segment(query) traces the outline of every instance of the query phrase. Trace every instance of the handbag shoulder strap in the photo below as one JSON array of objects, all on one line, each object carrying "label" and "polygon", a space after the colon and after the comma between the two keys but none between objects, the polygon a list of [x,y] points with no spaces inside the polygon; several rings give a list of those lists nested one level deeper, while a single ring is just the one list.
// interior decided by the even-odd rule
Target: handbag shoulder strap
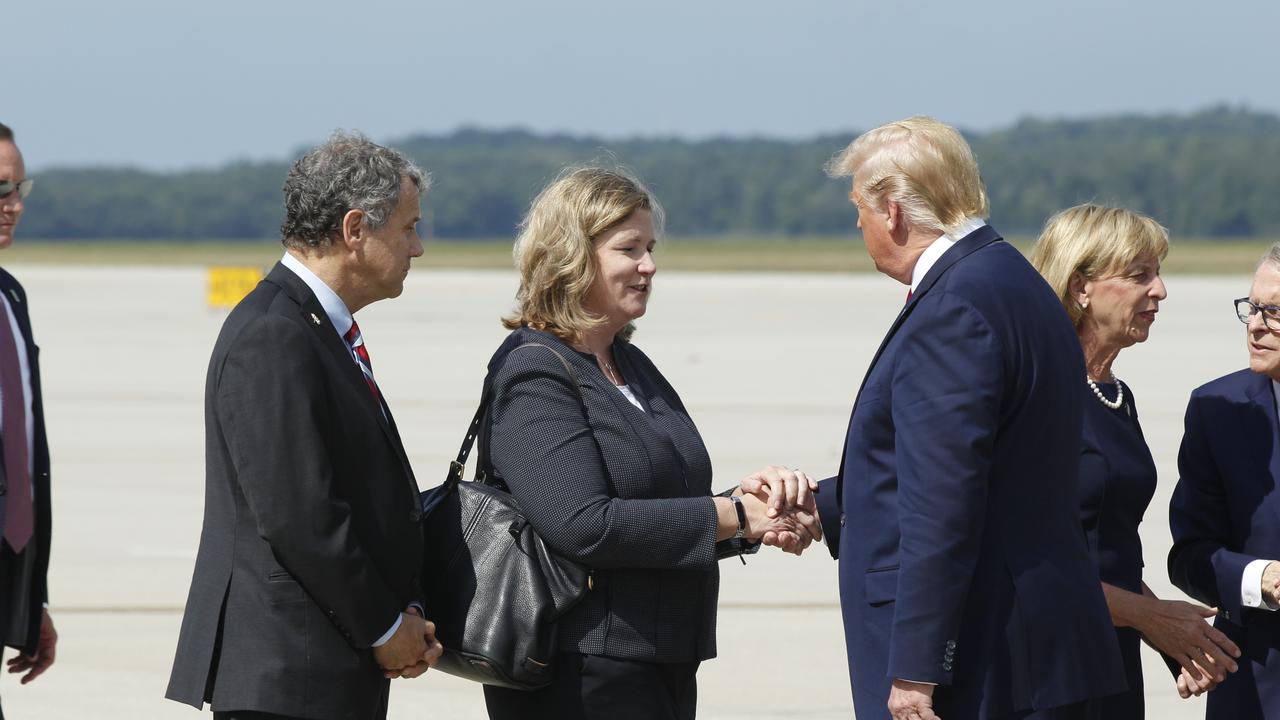
[{"label": "handbag shoulder strap", "polygon": [[[466,463],[477,436],[480,434],[492,394],[492,374],[486,376],[482,389],[482,396],[476,411],[469,425],[456,459],[451,461],[446,481],[446,485],[454,485],[461,482]],[[529,342],[515,347],[508,354],[527,347],[541,347],[551,352],[559,361],[571,378],[577,391],[579,403],[586,414],[586,408],[577,373],[563,355],[554,348],[541,343]],[[484,483],[486,479],[484,469],[477,467],[477,481]]]}]

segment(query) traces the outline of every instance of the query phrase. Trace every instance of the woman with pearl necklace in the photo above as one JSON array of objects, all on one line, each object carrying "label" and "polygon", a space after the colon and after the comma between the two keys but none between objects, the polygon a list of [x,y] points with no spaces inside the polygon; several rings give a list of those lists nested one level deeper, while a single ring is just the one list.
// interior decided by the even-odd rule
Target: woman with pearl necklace
[{"label": "woman with pearl necklace", "polygon": [[1208,691],[1235,669],[1240,648],[1206,622],[1217,611],[1188,602],[1158,599],[1142,579],[1142,548],[1137,529],[1156,489],[1156,468],[1142,433],[1132,390],[1113,373],[1113,364],[1121,350],[1146,340],[1167,293],[1159,268],[1168,251],[1168,232],[1152,219],[1128,210],[1088,204],[1067,209],[1050,218],[1032,253],[1031,261],[1059,296],[1076,329],[1086,364],[1084,415],[1078,494],[1081,518],[1113,620],[1129,683],[1128,693],[1090,701],[1089,717],[1130,720],[1144,717],[1144,699],[1139,647],[1142,640],[1163,654],[1175,676],[1177,692],[1184,698]]}]

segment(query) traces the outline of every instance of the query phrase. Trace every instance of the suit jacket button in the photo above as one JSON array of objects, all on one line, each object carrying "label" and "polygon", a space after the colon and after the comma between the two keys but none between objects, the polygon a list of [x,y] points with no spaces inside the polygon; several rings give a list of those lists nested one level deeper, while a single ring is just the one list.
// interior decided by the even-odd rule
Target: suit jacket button
[{"label": "suit jacket button", "polygon": [[842,512],[839,519],[839,523],[841,527],[845,527],[845,514]]},{"label": "suit jacket button", "polygon": [[952,668],[952,663],[948,661],[944,661],[942,668],[947,672],[951,672]]}]

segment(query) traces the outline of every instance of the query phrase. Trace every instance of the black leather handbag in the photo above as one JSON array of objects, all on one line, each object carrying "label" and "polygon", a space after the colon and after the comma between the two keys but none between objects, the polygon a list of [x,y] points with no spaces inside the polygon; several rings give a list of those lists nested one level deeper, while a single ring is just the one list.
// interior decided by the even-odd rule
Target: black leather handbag
[{"label": "black leather handbag", "polygon": [[[464,481],[462,476],[470,450],[483,424],[491,394],[489,378],[485,381],[480,404],[443,485],[421,493],[425,549],[422,573],[427,618],[436,624],[436,635],[445,651],[435,669],[477,682],[509,688],[531,690],[546,686],[552,680],[552,662],[557,651],[555,621],[582,599],[587,591],[588,571],[579,564],[554,554],[535,533],[517,502],[500,479],[489,475],[481,462],[474,481]],[[577,385],[577,376],[564,358],[549,347],[557,356]]]}]

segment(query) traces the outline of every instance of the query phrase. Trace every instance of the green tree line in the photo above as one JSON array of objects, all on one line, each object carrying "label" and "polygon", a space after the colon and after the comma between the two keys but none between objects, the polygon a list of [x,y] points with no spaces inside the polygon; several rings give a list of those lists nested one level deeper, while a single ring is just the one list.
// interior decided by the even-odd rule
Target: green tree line
[{"label": "green tree line", "polygon": [[[633,169],[650,185],[668,210],[667,232],[681,236],[801,236],[849,234],[856,216],[847,199],[848,185],[825,176],[823,164],[858,132],[792,141],[772,139],[614,139],[466,129],[445,135],[417,135],[391,143],[429,170],[436,181],[427,200],[423,234],[447,239],[510,238],[534,194],[566,165],[591,162],[618,163]],[[1280,116],[1221,106],[1188,115],[1122,116],[1070,121],[1025,120],[1003,130],[966,134],[976,152],[992,201],[992,223],[1009,234],[1034,234],[1055,210],[1088,201],[1119,204],[1149,213],[1178,236],[1225,238],[1280,235]],[[168,172],[105,168],[59,168],[41,172],[24,220],[24,237],[55,239],[257,239],[277,237],[281,214],[281,187],[288,162],[238,162],[214,169]]]}]

